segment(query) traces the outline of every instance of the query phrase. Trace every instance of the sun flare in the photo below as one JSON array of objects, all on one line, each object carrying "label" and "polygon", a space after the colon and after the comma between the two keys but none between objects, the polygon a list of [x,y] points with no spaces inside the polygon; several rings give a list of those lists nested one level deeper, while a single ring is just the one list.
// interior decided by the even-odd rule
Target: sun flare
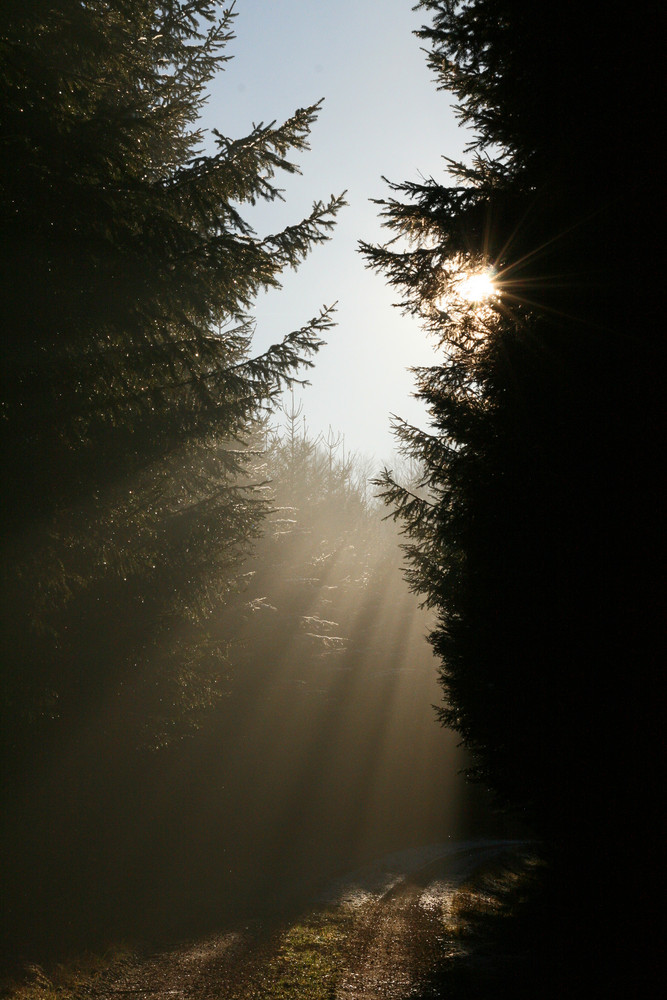
[{"label": "sun flare", "polygon": [[498,290],[494,281],[494,272],[488,268],[487,269],[469,274],[463,277],[458,289],[458,293],[462,298],[471,303],[482,303],[497,296]]}]

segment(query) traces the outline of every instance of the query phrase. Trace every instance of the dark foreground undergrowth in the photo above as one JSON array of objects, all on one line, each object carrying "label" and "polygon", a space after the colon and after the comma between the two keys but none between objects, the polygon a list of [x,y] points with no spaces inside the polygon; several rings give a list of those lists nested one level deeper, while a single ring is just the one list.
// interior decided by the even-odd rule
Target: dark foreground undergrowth
[{"label": "dark foreground undergrowth", "polygon": [[520,852],[493,866],[484,868],[454,895],[450,916],[445,918],[446,936],[438,967],[419,1000],[536,1000],[560,1000],[564,997],[608,998],[649,996],[656,958],[651,945],[652,914],[642,911],[642,887],[628,884],[628,874],[609,866],[605,882],[601,881],[600,870],[586,871],[584,864],[569,877],[559,858],[546,859],[537,853]]},{"label": "dark foreground undergrowth", "polygon": [[[429,932],[412,925],[405,928],[414,972],[405,1000],[552,1000],[572,997],[601,998],[647,996],[652,965],[634,930],[643,923],[636,911],[619,927],[619,913],[583,873],[569,879],[557,859],[547,860],[532,847],[516,846],[485,865],[456,890],[443,896],[442,909],[428,917]],[[217,938],[216,947],[225,954],[217,970],[198,969],[199,983],[206,995],[218,995],[237,1000],[282,1000],[291,996],[304,1000],[326,1000],[345,995],[353,978],[357,988],[366,988],[363,955],[358,953],[363,912],[338,903],[306,910],[271,927],[257,924]],[[2,1000],[76,1000],[80,997],[108,997],[111,993],[141,991],[150,978],[151,992],[161,996],[158,984],[177,988],[185,955],[190,976],[194,954],[208,950],[201,943],[145,957],[129,948],[113,948],[103,955],[76,959],[66,965],[30,966],[0,986]],[[619,882],[619,871],[609,868],[609,885]],[[392,950],[400,952],[402,944],[396,940]]]}]

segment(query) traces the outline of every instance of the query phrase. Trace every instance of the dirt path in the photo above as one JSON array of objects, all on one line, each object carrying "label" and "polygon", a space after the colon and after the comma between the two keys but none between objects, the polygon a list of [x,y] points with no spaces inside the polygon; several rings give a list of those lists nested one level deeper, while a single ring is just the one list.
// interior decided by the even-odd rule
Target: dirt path
[{"label": "dirt path", "polygon": [[483,863],[490,860],[507,848],[505,844],[483,844],[461,848],[439,857],[401,879],[373,902],[362,907],[349,940],[349,964],[343,973],[334,996],[351,1000],[403,1000],[413,995],[423,996],[423,985],[429,974],[443,958],[443,919],[454,891]]},{"label": "dirt path", "polygon": [[507,850],[508,842],[482,842],[448,846],[439,844],[422,852],[406,852],[381,861],[340,881],[328,896],[297,922],[268,934],[246,928],[134,961],[111,970],[84,991],[91,1000],[174,998],[188,1000],[405,1000],[412,996],[426,997],[424,990],[429,974],[452,946],[445,941],[444,927],[448,906],[456,889],[479,867]]},{"label": "dirt path", "polygon": [[223,1000],[227,986],[236,980],[240,970],[255,958],[249,956],[252,944],[249,938],[239,933],[229,933],[143,958],[123,962],[88,987],[86,995],[97,1000],[121,1000],[125,998],[177,998],[183,1000]]},{"label": "dirt path", "polygon": [[422,906],[420,888],[410,881],[405,881],[375,902],[362,907],[348,940],[348,959],[340,977],[334,996],[351,1000],[364,1000],[368,997],[381,997],[390,1000],[408,997],[433,963],[442,921],[433,912],[429,912]]}]

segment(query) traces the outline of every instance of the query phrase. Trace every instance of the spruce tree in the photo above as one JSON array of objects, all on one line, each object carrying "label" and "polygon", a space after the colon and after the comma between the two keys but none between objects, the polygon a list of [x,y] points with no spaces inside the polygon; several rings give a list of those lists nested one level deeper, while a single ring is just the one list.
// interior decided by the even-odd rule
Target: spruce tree
[{"label": "spruce tree", "polygon": [[[5,511],[0,529],[2,800],[3,885],[3,937],[11,951],[38,937],[50,943],[104,924],[117,852],[148,831],[150,800],[160,782],[170,782],[191,737],[228,691],[235,630],[215,628],[244,586],[243,565],[268,509],[261,462],[249,443],[256,425],[284,389],[307,370],[333,320],[330,307],[257,357],[252,352],[253,300],[329,236],[342,196],[316,203],[308,217],[267,236],[255,232],[246,218],[248,206],[281,198],[277,174],[294,174],[320,104],[299,109],[283,125],[259,123],[239,139],[214,130],[212,152],[198,122],[209,82],[228,57],[235,11],[208,0],[121,0],[112,4],[96,0],[7,0],[0,11],[0,292],[4,312],[0,395]],[[63,897],[69,898],[69,931],[60,917]]]},{"label": "spruce tree", "polygon": [[[370,266],[384,272],[409,313],[419,316],[441,349],[439,364],[416,372],[417,390],[431,416],[426,430],[398,423],[398,439],[406,453],[424,464],[423,488],[410,492],[386,470],[381,486],[405,532],[409,580],[439,615],[431,640],[442,661],[443,721],[458,731],[476,759],[476,774],[556,851],[575,861],[586,844],[588,874],[598,894],[590,905],[600,913],[609,902],[594,861],[601,829],[611,852],[628,860],[627,840],[653,822],[657,787],[649,776],[643,794],[637,794],[637,774],[647,775],[657,721],[650,694],[657,678],[659,629],[654,587],[658,525],[654,503],[662,407],[652,371],[662,370],[664,352],[656,296],[646,291],[657,278],[659,254],[650,212],[660,198],[653,119],[657,96],[655,24],[649,9],[631,17],[598,4],[560,4],[551,8],[519,0],[421,0],[432,21],[416,33],[429,45],[429,61],[440,87],[456,95],[460,119],[473,130],[467,162],[450,164],[451,179],[391,184],[391,195],[378,203],[394,238],[384,246],[361,245]],[[475,300],[464,282],[480,272],[493,284],[486,298]]]},{"label": "spruce tree", "polygon": [[12,3],[0,12],[0,249],[0,293],[3,305],[2,456],[7,502],[2,527],[3,595],[3,728],[12,771],[39,727],[71,732],[71,724],[120,696],[123,707],[116,716],[135,736],[142,723],[174,726],[214,694],[223,644],[213,642],[204,624],[215,606],[237,587],[239,561],[260,531],[265,504],[245,443],[258,416],[311,360],[332,320],[329,308],[259,356],[251,355],[252,302],[260,290],[279,286],[282,271],[298,266],[310,249],[327,238],[343,198],[316,203],[308,217],[275,234],[258,235],[242,215],[245,206],[282,197],[275,174],[299,172],[292,156],[305,149],[319,104],[300,109],[282,125],[260,123],[239,140],[214,131],[214,151],[206,153],[199,118],[211,77],[225,65],[235,12],[209,0],[123,1],[111,5],[97,0]]}]

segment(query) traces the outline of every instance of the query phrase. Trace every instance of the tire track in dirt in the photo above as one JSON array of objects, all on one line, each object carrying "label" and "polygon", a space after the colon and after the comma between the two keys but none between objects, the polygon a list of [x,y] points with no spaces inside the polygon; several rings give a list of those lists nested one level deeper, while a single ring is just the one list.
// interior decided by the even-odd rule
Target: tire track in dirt
[{"label": "tire track in dirt", "polygon": [[[326,996],[332,1000],[407,1000],[412,996],[426,998],[428,978],[447,954],[443,918],[456,891],[479,867],[501,856],[514,842],[490,841],[447,846],[424,864],[395,856],[352,876],[342,881],[322,912],[331,906],[346,914],[344,945],[338,949]],[[289,928],[266,933],[250,926],[243,930],[217,935],[154,955],[123,961],[81,989],[80,996],[89,1000],[229,1000],[266,1000],[285,995],[275,978],[276,960]]]},{"label": "tire track in dirt", "polygon": [[336,1000],[405,1000],[413,995],[423,997],[424,983],[443,957],[443,932],[442,913],[456,890],[480,865],[495,858],[507,848],[507,843],[488,843],[456,850],[435,859],[399,881],[375,900],[361,905],[354,929],[348,941],[348,965],[339,980],[335,994]]}]

